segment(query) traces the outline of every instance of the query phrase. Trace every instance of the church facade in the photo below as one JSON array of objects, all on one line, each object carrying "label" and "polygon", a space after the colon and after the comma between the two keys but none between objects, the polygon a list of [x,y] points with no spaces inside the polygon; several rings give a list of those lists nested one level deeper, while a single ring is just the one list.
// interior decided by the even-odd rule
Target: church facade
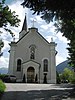
[{"label": "church facade", "polygon": [[56,58],[55,60],[56,56],[56,52],[55,47],[56,47],[56,43],[52,41],[50,43],[39,33],[37,28],[33,27],[29,28],[27,32],[27,26],[26,15],[24,21],[23,25],[22,30],[19,34],[19,40],[16,42],[14,42],[14,41],[10,43],[10,51],[9,64],[9,68],[8,73],[11,74],[15,75],[17,78],[17,82],[18,80],[22,81],[25,77],[25,82],[28,83],[56,83]]}]

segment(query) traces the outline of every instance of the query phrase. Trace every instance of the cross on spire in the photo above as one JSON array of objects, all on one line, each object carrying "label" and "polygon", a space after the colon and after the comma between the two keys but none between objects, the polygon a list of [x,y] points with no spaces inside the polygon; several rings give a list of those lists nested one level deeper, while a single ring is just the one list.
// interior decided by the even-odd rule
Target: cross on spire
[{"label": "cross on spire", "polygon": [[32,27],[34,27],[34,23],[37,21],[33,19],[32,22]]}]

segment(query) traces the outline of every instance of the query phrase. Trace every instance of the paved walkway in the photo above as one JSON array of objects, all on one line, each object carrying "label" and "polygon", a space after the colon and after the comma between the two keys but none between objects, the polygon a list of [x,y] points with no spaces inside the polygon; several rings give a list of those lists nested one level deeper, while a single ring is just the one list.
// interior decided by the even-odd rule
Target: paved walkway
[{"label": "paved walkway", "polygon": [[[6,87],[7,87],[5,92],[1,99],[2,100],[75,100],[75,97],[74,97],[75,93],[74,92],[72,89],[72,86],[65,84],[58,85],[48,84],[24,84],[20,83],[22,84],[17,83],[13,84],[12,83],[10,84],[11,83],[6,83]],[[74,93],[74,95],[72,95],[73,93]]]}]

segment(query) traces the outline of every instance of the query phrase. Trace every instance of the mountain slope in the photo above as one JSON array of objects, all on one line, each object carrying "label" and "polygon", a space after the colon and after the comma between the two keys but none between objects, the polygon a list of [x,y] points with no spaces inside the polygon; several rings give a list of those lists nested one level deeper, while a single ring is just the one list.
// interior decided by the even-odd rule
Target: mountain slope
[{"label": "mountain slope", "polygon": [[66,67],[67,68],[68,68],[72,70],[72,66],[71,68],[68,64],[68,60],[65,61],[56,66],[56,69],[58,73],[62,73]]},{"label": "mountain slope", "polygon": [[7,74],[8,72],[8,68],[2,67],[4,68],[0,68],[0,74]]}]

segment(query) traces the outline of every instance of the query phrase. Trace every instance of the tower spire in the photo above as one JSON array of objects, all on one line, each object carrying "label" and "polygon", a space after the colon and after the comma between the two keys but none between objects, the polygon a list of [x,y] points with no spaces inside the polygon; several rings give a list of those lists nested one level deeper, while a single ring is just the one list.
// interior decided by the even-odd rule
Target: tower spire
[{"label": "tower spire", "polygon": [[25,17],[24,22],[22,28],[22,32],[24,29],[27,33],[27,24],[26,15],[25,13]]}]

